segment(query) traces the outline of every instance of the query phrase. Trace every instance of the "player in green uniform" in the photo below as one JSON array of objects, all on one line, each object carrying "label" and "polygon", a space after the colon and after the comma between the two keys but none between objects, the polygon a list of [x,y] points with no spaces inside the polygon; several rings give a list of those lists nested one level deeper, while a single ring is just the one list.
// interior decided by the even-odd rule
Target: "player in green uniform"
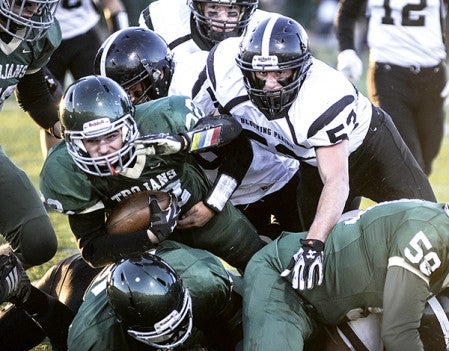
[{"label": "player in green uniform", "polygon": [[[173,139],[173,145],[154,147],[154,138],[151,147],[145,147],[146,134],[169,133],[173,136],[189,131],[200,117],[191,100],[185,97],[175,96],[154,100],[134,107],[126,93],[120,85],[109,78],[97,76],[89,76],[73,83],[67,90],[61,102],[61,122],[64,128],[65,141],[56,146],[47,157],[40,175],[40,188],[47,204],[56,210],[69,215],[69,222],[83,256],[92,266],[102,266],[115,262],[131,253],[152,248],[165,238],[150,239],[148,231],[112,236],[106,233],[105,216],[112,207],[130,194],[146,190],[160,190],[170,192],[176,196],[181,209],[181,216],[207,195],[211,185],[191,154],[183,151],[168,155],[150,155],[172,148],[181,147],[182,142]],[[170,238],[193,247],[205,249],[222,258],[235,267],[243,270],[251,256],[264,245],[254,228],[244,216],[228,202],[223,210],[202,227],[196,227],[180,230],[176,228]],[[226,123],[221,123],[220,140],[226,133]],[[201,118],[201,124],[208,119]],[[216,130],[210,127],[206,132]]]},{"label": "player in green uniform", "polygon": [[[179,243],[167,240],[157,250],[157,255],[172,266],[182,279],[182,284],[187,287],[191,297],[191,309],[188,313],[193,320],[193,327],[182,323],[187,313],[180,313],[187,308],[182,303],[183,297],[176,297],[177,289],[168,283],[164,276],[159,276],[160,286],[152,284],[156,273],[145,268],[145,259],[148,255],[143,255],[144,260],[131,258],[112,266],[112,274],[101,274],[96,278],[87,291],[82,304],[69,329],[68,344],[69,350],[89,351],[112,350],[158,350],[158,345],[165,349],[175,349],[179,346],[184,349],[213,346],[214,350],[233,350],[241,338],[240,319],[236,317],[240,308],[241,297],[232,288],[241,277],[233,275],[225,269],[221,261],[207,251],[189,248]],[[180,306],[176,309],[180,314],[167,318],[172,311],[173,301]],[[144,278],[136,283],[135,276]]]},{"label": "player in green uniform", "polygon": [[[43,128],[58,134],[58,117],[56,105],[47,87],[46,79],[42,69],[61,40],[59,25],[53,19],[59,0],[26,1],[12,0],[1,0],[0,8],[0,109],[7,98],[15,91],[19,105]],[[17,255],[26,267],[42,264],[52,258],[57,248],[57,240],[49,218],[33,185],[27,175],[12,162],[0,146],[0,191],[2,195],[0,202],[0,232],[11,246],[6,245],[1,248],[0,252],[7,253],[12,249]]]},{"label": "player in green uniform", "polygon": [[[159,245],[155,251],[131,255],[117,264],[109,265],[102,271],[91,267],[77,254],[67,257],[51,268],[35,286],[31,285],[19,263],[6,256],[0,256],[0,260],[10,273],[14,271],[20,279],[14,280],[13,287],[6,299],[15,303],[6,313],[2,311],[0,340],[2,348],[10,350],[27,350],[37,345],[47,336],[50,340],[54,350],[66,350],[68,345],[70,350],[154,350],[146,341],[169,345],[169,343],[188,348],[193,345],[214,346],[214,350],[231,350],[242,337],[240,313],[241,309],[241,283],[242,277],[226,269],[218,258],[205,250],[195,249],[167,239]],[[128,335],[127,329],[137,330],[136,319],[141,327],[145,325],[145,331],[152,331],[152,337],[144,336],[135,338]],[[0,271],[0,286],[6,284],[13,275]],[[152,328],[155,323],[164,319],[168,324],[160,323],[156,333]],[[169,327],[178,338],[161,337],[170,333]],[[180,287],[178,275],[182,281],[181,286],[189,290],[187,295]],[[86,291],[89,283],[97,275]],[[164,267],[165,263],[173,268]],[[71,323],[70,331],[67,339],[67,334]],[[157,261],[156,268],[152,261]]]},{"label": "player in green uniform", "polygon": [[304,291],[298,291],[298,265],[291,259],[300,246],[299,241],[305,238],[306,233],[285,233],[256,254],[249,263],[244,278],[244,350],[301,350],[305,341],[314,335],[316,329],[315,318],[327,325],[337,324],[347,319],[354,319],[383,307],[381,335],[386,350],[424,350],[418,331],[426,302],[432,295],[436,295],[448,286],[449,260],[449,209],[448,205],[416,200],[401,200],[382,203],[367,210],[357,217],[337,224],[326,241],[323,285]]}]

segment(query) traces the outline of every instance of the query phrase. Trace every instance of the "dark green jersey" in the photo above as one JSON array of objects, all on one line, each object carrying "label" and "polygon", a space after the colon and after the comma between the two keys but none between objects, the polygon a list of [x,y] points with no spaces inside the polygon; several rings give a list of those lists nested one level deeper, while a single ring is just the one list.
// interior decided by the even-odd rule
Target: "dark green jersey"
[{"label": "dark green jersey", "polygon": [[[154,156],[139,155],[133,165],[117,176],[104,177],[88,175],[77,166],[68,152],[65,143],[61,142],[48,156],[42,170],[40,180],[40,189],[47,203],[58,211],[69,214],[90,212],[102,208],[109,209],[129,195],[140,191],[151,190],[172,191],[178,196],[183,213],[194,204],[202,199],[209,187],[209,181],[187,152],[160,157]],[[178,133],[188,131],[199,118],[188,104],[190,100],[183,97],[178,96],[163,98],[136,106],[135,119],[141,136],[152,133]]]},{"label": "dark green jersey", "polygon": [[[324,256],[324,285],[300,292],[300,296],[290,287],[291,282],[278,277],[299,247],[299,239],[305,237],[306,233],[287,233],[254,256],[244,276],[252,284],[246,284],[245,296],[250,303],[246,308],[246,317],[249,321],[248,340],[251,350],[269,350],[260,345],[265,341],[269,340],[270,336],[263,336],[264,332],[274,333],[283,327],[287,340],[278,349],[291,350],[289,345],[300,344],[314,331],[311,316],[327,324],[337,324],[347,318],[354,319],[372,311],[383,310],[383,323],[382,327],[384,344],[392,350],[401,345],[402,349],[421,349],[417,328],[421,319],[426,299],[449,285],[449,211],[439,204],[417,200],[402,200],[377,205],[363,212],[359,217],[337,224],[326,241]],[[304,303],[312,305],[314,313],[310,314],[305,312]],[[268,313],[274,313],[274,317],[261,321]],[[285,332],[286,320],[292,329]],[[269,295],[280,290],[278,298]],[[257,281],[262,275],[264,282]]]},{"label": "dark green jersey", "polygon": [[[194,323],[194,332],[192,337],[188,339],[186,347],[202,341],[197,338],[201,335],[195,326],[204,325],[213,320],[223,311],[231,299],[232,281],[227,271],[220,260],[206,251],[194,249],[172,241],[164,241],[156,251],[157,255],[172,266],[182,279],[184,285],[189,291],[192,298],[192,303]],[[108,302],[106,291],[106,284],[107,268],[94,281],[91,286],[86,292],[83,302],[70,328],[68,339],[69,350],[83,351],[118,350],[122,351],[131,350],[154,350],[150,347],[129,337],[118,322]]]},{"label": "dark green jersey", "polygon": [[4,102],[13,92],[21,78],[28,73],[33,73],[45,66],[53,52],[59,45],[61,41],[61,33],[58,22],[56,20],[43,38],[31,44],[26,41],[22,41],[14,37],[10,42],[6,43],[0,39],[0,46],[1,50],[0,61],[0,109]]},{"label": "dark green jersey", "polygon": [[[211,185],[206,176],[190,154],[184,153],[162,156],[138,155],[134,164],[118,175],[104,177],[88,175],[78,167],[68,153],[65,143],[61,142],[47,155],[40,177],[40,189],[47,204],[56,210],[70,215],[70,224],[76,236],[84,258],[94,266],[103,265],[117,261],[122,255],[148,248],[149,241],[146,233],[132,233],[122,236],[110,236],[106,234],[105,215],[113,206],[130,194],[146,190],[172,191],[177,197],[181,208],[181,215],[205,197],[209,192]],[[243,269],[251,256],[264,245],[254,228],[244,216],[228,202],[222,212],[216,214],[204,227],[185,230],[175,230],[171,238],[193,247],[207,249],[236,267]],[[198,117],[190,100],[185,97],[173,96],[152,101],[136,106],[135,118],[141,136],[151,133],[176,133],[184,132],[193,127]]]}]

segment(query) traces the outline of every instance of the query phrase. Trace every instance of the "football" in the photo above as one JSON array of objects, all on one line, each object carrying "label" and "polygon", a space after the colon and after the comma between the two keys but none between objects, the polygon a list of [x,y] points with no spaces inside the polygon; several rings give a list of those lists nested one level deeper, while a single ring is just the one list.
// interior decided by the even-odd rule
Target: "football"
[{"label": "football", "polygon": [[157,191],[142,191],[129,196],[115,206],[108,216],[106,224],[108,234],[116,235],[140,231],[148,229],[150,224],[150,219],[149,196],[152,195],[156,196],[160,207],[164,210],[169,206],[170,200],[169,194],[167,192]]}]

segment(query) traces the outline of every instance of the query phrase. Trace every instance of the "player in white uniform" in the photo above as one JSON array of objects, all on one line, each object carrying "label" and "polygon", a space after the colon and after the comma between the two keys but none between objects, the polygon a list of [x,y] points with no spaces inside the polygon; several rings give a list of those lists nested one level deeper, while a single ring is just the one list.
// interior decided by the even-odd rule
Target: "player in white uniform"
[{"label": "player in white uniform", "polygon": [[[240,208],[255,226],[267,236],[274,237],[282,230],[300,229],[299,215],[296,207],[288,204],[296,202],[295,198],[298,176],[299,161],[281,155],[268,152],[251,140],[253,157],[249,170],[243,169],[238,175],[235,171],[236,166],[231,163],[233,170],[220,168],[220,176],[217,177],[217,156],[211,152],[198,154],[198,160],[209,177],[216,185],[200,210],[206,217],[214,214],[209,208],[220,211],[224,203],[230,198],[232,203]],[[205,62],[208,52],[198,51],[184,57],[179,61],[172,65],[172,53],[167,47],[166,43],[159,39],[154,32],[144,28],[131,27],[110,36],[101,47],[98,53],[95,66],[96,73],[112,78],[121,84],[134,99],[135,104],[167,95],[192,95],[192,86],[202,68],[201,62]],[[216,107],[206,99],[197,105],[212,115]],[[180,225],[186,224],[201,215],[197,211],[192,217],[181,220]],[[149,74],[156,68],[161,72],[161,79],[157,80]],[[271,214],[275,216],[279,224],[270,224]],[[237,157],[246,153],[242,150],[237,150]],[[223,196],[224,192],[229,196]],[[142,61],[146,60],[145,66]]]},{"label": "player in white uniform", "polygon": [[367,73],[368,97],[377,105],[389,113],[405,142],[427,175],[431,174],[432,164],[440,149],[444,133],[444,98],[449,95],[449,85],[445,88],[447,82],[445,65],[446,51],[444,40],[444,26],[447,7],[447,0],[410,1],[404,0],[386,1],[382,0],[341,0],[336,20],[337,34],[340,51],[337,67],[349,78],[355,80],[359,79],[363,65],[355,50],[354,39],[354,25],[365,5],[369,20],[368,25],[369,66]]},{"label": "player in white uniform", "polygon": [[[197,51],[202,50],[208,51],[218,42],[228,37],[232,37],[241,36],[245,29],[251,30],[259,21],[270,15],[268,12],[257,9],[258,4],[258,0],[159,0],[151,2],[148,7],[142,11],[139,22],[140,26],[154,30],[163,37],[173,52],[176,62],[182,57]],[[214,27],[209,21],[209,14],[204,12],[203,6],[207,4],[222,7],[228,6],[239,11],[237,20],[230,18],[214,21]],[[223,31],[216,31],[219,27]],[[219,13],[213,15],[219,16]]]},{"label": "player in white uniform", "polygon": [[298,200],[300,211],[304,221],[304,229],[310,230],[295,258],[303,267],[301,278],[303,287],[311,288],[322,280],[322,265],[324,242],[343,211],[347,200],[351,201],[355,196],[364,196],[377,202],[403,198],[419,198],[435,201],[435,196],[428,180],[399,135],[389,116],[381,109],[373,106],[341,73],[315,58],[310,53],[307,34],[297,22],[285,16],[273,16],[259,24],[253,32],[249,32],[242,38],[229,38],[218,44],[211,52],[207,62],[207,78],[199,94],[212,90],[219,104],[222,113],[227,112],[239,120],[247,135],[269,151],[283,154],[301,161]]}]

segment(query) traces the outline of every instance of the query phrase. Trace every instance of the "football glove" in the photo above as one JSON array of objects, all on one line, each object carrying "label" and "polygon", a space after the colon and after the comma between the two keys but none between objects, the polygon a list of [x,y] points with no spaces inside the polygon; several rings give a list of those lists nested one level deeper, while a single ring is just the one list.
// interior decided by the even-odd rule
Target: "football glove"
[{"label": "football glove", "polygon": [[166,133],[158,133],[154,134],[149,134],[136,139],[132,143],[137,146],[137,154],[156,155],[165,155],[174,154],[187,149],[188,143],[185,137],[181,135]]},{"label": "football glove", "polygon": [[295,289],[304,290],[311,289],[316,285],[322,285],[323,277],[324,243],[321,240],[307,239],[301,239],[300,242],[301,247],[293,256],[285,269],[281,274],[282,277],[285,277],[292,273],[292,287]]},{"label": "football glove", "polygon": [[150,224],[149,229],[157,238],[159,242],[166,240],[172,233],[177,223],[178,218],[180,213],[180,208],[177,199],[174,195],[170,193],[170,203],[166,210],[162,210],[160,207],[157,198],[153,195],[149,195],[150,220]]},{"label": "football glove", "polygon": [[444,105],[445,107],[449,107],[449,81],[448,81],[443,89],[440,94],[441,98],[444,99]]},{"label": "football glove", "polygon": [[337,57],[337,69],[343,73],[347,78],[353,82],[355,82],[359,80],[361,76],[363,68],[363,64],[361,60],[355,51],[351,49],[341,51]]}]

